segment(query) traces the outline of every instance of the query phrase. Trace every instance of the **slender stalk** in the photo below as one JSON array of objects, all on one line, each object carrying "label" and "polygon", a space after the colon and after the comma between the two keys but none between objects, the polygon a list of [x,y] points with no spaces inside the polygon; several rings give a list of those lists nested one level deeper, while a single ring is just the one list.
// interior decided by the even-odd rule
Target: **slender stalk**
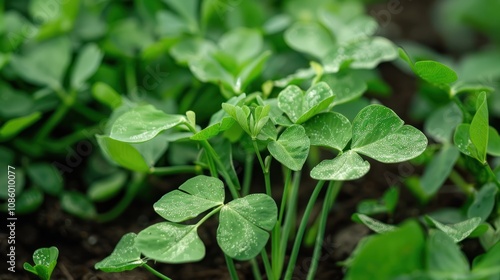
[{"label": "slender stalk", "polygon": [[485,166],[485,168],[490,176],[492,177],[493,181],[498,188],[500,188],[500,182],[488,163],[486,163]]},{"label": "slender stalk", "polygon": [[138,91],[136,73],[135,68],[134,61],[135,60],[131,59],[126,61],[125,70],[125,80],[127,89],[129,94],[134,97],[137,97]]},{"label": "slender stalk", "polygon": [[250,154],[248,154],[245,159],[244,174],[242,190],[242,196],[245,196],[249,194],[252,179],[253,173],[254,156]]},{"label": "slender stalk", "polygon": [[[259,268],[258,264],[256,260],[256,258],[254,258],[250,260],[250,262],[252,266],[252,271],[255,280],[262,280],[262,277],[261,272]],[[265,250],[265,249],[261,251],[261,253],[266,251]]]},{"label": "slender stalk", "polygon": [[172,280],[172,279],[159,272],[150,266],[146,264],[144,264],[141,266],[150,272],[154,275],[161,279],[166,280]]},{"label": "slender stalk", "polygon": [[99,222],[107,222],[112,220],[119,216],[122,212],[126,210],[129,205],[133,200],[138,192],[143,183],[143,182],[146,177],[146,173],[135,172],[133,175],[132,181],[127,187],[126,193],[120,201],[116,204],[114,208],[107,212],[102,214],[99,214],[96,219]]},{"label": "slender stalk", "polygon": [[261,156],[260,152],[258,148],[257,142],[254,140],[252,140],[255,153],[256,154],[262,170],[265,180],[265,184],[266,194],[270,196],[272,196],[271,190],[270,179],[270,174],[269,170],[266,166]]},{"label": "slender stalk", "polygon": [[462,177],[456,170],[452,169],[449,175],[449,179],[457,186],[467,195],[469,196],[470,195],[474,192],[474,188],[472,184],[467,183]]},{"label": "slender stalk", "polygon": [[[297,211],[298,192],[301,176],[300,170],[294,173],[293,181],[290,183],[290,170],[284,172],[286,176],[285,183],[285,192],[286,198],[282,199],[281,212],[279,218],[280,230],[279,237],[275,238],[278,250],[273,257],[273,268],[275,279],[280,279],[282,274],[287,246],[291,234],[295,223]],[[283,214],[286,208],[286,214],[283,221]]]},{"label": "slender stalk", "polygon": [[150,174],[159,175],[170,175],[184,173],[192,173],[199,174],[201,171],[201,167],[196,165],[195,166],[189,165],[185,165],[181,166],[176,166],[156,167],[152,167],[150,171]]},{"label": "slender stalk", "polygon": [[64,117],[67,113],[74,102],[74,100],[76,97],[76,93],[74,90],[69,97],[65,99],[51,116],[44,124],[40,129],[37,134],[35,138],[36,142],[41,142],[49,136],[52,131],[59,123]]},{"label": "slender stalk", "polygon": [[326,181],[320,180],[317,184],[313,192],[307,205],[299,227],[297,232],[289,261],[284,279],[288,280],[292,278],[296,262],[302,241],[303,236],[306,228],[309,217],[318,196],[325,182]]},{"label": "slender stalk", "polygon": [[232,280],[236,280],[240,278],[238,276],[237,274],[235,266],[232,258],[228,257],[225,253],[224,255],[230,276]]},{"label": "slender stalk", "polygon": [[328,187],[325,201],[324,201],[319,222],[319,226],[316,238],[311,265],[308,272],[307,279],[309,280],[313,280],[317,270],[321,252],[326,226],[328,215],[331,208],[341,188],[341,182],[335,181],[330,181]]},{"label": "slender stalk", "polygon": [[210,212],[197,222],[195,226],[198,227],[202,224],[212,216],[220,211],[221,209],[224,205],[219,205],[219,206],[210,211]]},{"label": "slender stalk", "polygon": [[88,119],[94,122],[99,122],[102,120],[107,118],[107,116],[97,111],[78,103],[76,103],[73,105],[73,109]]},{"label": "slender stalk", "polygon": [[274,280],[272,269],[272,268],[270,264],[269,258],[265,249],[261,251],[261,255],[268,280]]}]

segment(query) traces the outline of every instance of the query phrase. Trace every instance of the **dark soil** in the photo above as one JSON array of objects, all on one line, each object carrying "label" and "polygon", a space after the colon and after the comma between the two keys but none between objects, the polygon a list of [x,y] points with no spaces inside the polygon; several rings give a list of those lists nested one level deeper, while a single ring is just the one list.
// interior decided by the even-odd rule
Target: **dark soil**
[{"label": "dark soil", "polygon": [[[138,232],[149,225],[162,220],[152,209],[152,203],[164,193],[179,185],[171,184],[164,184],[155,180],[152,192],[157,197],[150,200],[137,199],[121,217],[107,224],[84,221],[62,212],[58,200],[49,197],[37,213],[18,217],[16,232],[16,274],[0,274],[0,279],[36,279],[22,269],[22,264],[27,261],[31,262],[31,254],[39,247],[58,246],[60,253],[58,263],[53,275],[53,279],[82,279],[86,280],[109,279],[157,279],[144,269],[138,269],[123,273],[105,273],[94,270],[94,264],[110,254],[122,235],[129,232]],[[446,207],[461,206],[464,202],[464,197],[452,186],[446,186],[444,195],[439,195],[426,206],[421,206],[403,185],[402,181],[409,176],[419,174],[422,170],[408,163],[386,165],[371,161],[371,169],[367,176],[359,180],[344,184],[329,218],[323,246],[323,250],[316,279],[343,279],[343,270],[335,263],[345,260],[362,237],[371,233],[366,228],[351,221],[351,216],[356,210],[356,205],[363,199],[378,199],[388,187],[396,182],[400,187],[401,196],[398,208],[394,217],[378,216],[381,220],[396,223],[408,218],[417,217],[434,209]],[[422,43],[438,50],[442,50],[439,36],[434,32],[430,23],[429,11],[433,1],[401,1],[404,8],[402,12],[396,15],[392,15],[390,24],[381,29],[381,33],[392,39],[408,39]],[[199,233],[207,248],[206,257],[201,262],[179,265],[151,264],[154,268],[176,280],[189,279],[230,279],[226,267],[215,240],[216,222],[212,218],[200,228]],[[406,75],[390,64],[381,65],[382,76],[394,91],[390,98],[381,98],[382,102],[392,109],[407,122],[412,123],[407,114],[412,95],[415,91],[416,85],[414,78]],[[296,266],[295,279],[304,279],[310,264],[311,248],[303,248]],[[304,210],[315,183],[308,180],[305,171],[298,209]],[[253,279],[249,265],[243,262],[237,264],[241,279]],[[477,243],[465,242],[464,249],[468,252],[476,252],[480,249]],[[7,252],[6,236],[5,229],[2,229],[0,251]],[[386,9],[386,4],[376,4],[366,10],[376,12]],[[322,203],[318,203],[313,213],[319,213]]]}]

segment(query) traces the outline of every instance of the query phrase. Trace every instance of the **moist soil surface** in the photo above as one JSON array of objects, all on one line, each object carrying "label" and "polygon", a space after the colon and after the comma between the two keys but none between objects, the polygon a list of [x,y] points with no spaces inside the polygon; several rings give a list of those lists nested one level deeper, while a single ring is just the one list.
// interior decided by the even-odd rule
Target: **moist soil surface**
[{"label": "moist soil surface", "polygon": [[[0,279],[36,279],[22,269],[23,262],[32,262],[31,255],[37,248],[55,246],[59,249],[59,258],[52,279],[82,279],[86,280],[109,279],[158,279],[147,271],[141,268],[122,273],[106,273],[94,270],[94,264],[110,254],[121,237],[128,232],[138,232],[148,226],[163,220],[153,211],[152,204],[165,193],[177,188],[187,177],[168,177],[160,179],[150,177],[151,189],[147,198],[137,198],[120,217],[108,223],[103,224],[81,220],[65,213],[61,210],[57,199],[47,196],[43,205],[36,213],[18,217],[16,229],[16,273],[0,274]],[[411,194],[402,183],[407,176],[421,174],[421,169],[409,163],[393,164],[382,164],[370,160],[371,167],[370,172],[362,179],[344,183],[329,217],[316,279],[343,279],[343,268],[336,263],[346,259],[361,238],[371,233],[365,226],[352,222],[351,215],[356,212],[356,204],[365,199],[379,199],[389,186],[398,186],[400,193],[400,200],[394,216],[380,215],[374,217],[386,222],[396,224],[408,218],[415,218],[436,209],[461,206],[466,199],[453,185],[445,185],[440,193],[426,205],[421,205]],[[434,1],[401,1],[405,6],[401,13],[391,16],[390,24],[380,30],[382,34],[396,41],[401,39],[412,40],[442,51],[440,38],[432,29],[429,11]],[[215,233],[217,225],[215,219],[209,219],[199,230],[199,234],[207,247],[206,257],[200,262],[178,265],[157,264],[150,262],[151,266],[175,280],[214,279],[230,279],[226,268],[224,259],[216,243]],[[408,115],[411,99],[416,89],[416,79],[403,73],[391,64],[383,64],[380,68],[383,79],[390,85],[393,94],[389,97],[376,97],[384,104],[395,111],[406,122],[421,128],[421,124],[412,122]],[[301,249],[295,270],[294,279],[305,279],[310,263],[312,248],[305,247]],[[300,189],[299,202],[299,220],[316,183],[308,179],[305,171]],[[253,279],[250,265],[245,262],[236,262],[240,279]],[[482,252],[477,241],[467,241],[462,245],[465,253],[472,256]],[[0,250],[7,253],[6,232],[2,228]],[[83,186],[78,186],[77,179],[66,178],[70,188],[84,190]],[[384,10],[386,4],[378,4],[367,8],[368,13]],[[320,211],[322,203],[321,195],[312,214],[311,222]],[[279,195],[280,174],[273,178],[277,184],[273,192]],[[112,202],[108,205],[102,205],[101,208],[111,207]]]}]

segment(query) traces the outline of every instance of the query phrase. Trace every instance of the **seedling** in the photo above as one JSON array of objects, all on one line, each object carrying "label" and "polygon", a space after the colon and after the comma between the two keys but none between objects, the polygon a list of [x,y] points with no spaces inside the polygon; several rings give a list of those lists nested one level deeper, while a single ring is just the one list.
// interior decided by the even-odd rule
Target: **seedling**
[{"label": "seedling", "polygon": [[24,263],[23,268],[28,271],[38,276],[42,280],[50,280],[53,271],[57,263],[57,259],[59,254],[57,247],[51,247],[49,248],[41,248],[36,250],[33,254],[33,260],[35,265],[33,266],[28,263]]}]

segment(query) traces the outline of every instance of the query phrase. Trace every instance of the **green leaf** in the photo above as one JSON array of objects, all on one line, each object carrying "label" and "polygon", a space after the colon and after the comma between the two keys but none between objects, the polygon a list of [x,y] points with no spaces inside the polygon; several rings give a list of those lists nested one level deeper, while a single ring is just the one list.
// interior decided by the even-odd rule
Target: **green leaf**
[{"label": "green leaf", "polygon": [[210,41],[200,38],[189,38],[182,40],[170,48],[170,53],[178,63],[187,65],[189,62],[211,54],[216,50],[216,46]]},{"label": "green leaf", "polygon": [[355,41],[339,46],[334,46],[331,50],[323,59],[323,64],[325,72],[330,73],[337,73],[343,66],[348,64],[350,68],[357,69],[373,69],[381,62],[395,59],[399,55],[393,43],[386,39],[381,37],[369,37],[362,40]]},{"label": "green leaf", "polygon": [[461,110],[455,103],[451,102],[449,104],[432,112],[432,113],[426,120],[424,124],[424,132],[435,140],[442,143],[451,143],[451,140],[456,127],[462,123],[463,116]]},{"label": "green leaf", "polygon": [[183,115],[177,115],[167,114],[162,111],[156,109],[151,105],[142,105],[134,108],[128,112],[118,117],[111,128],[110,137],[116,140],[124,142],[134,143],[147,141],[153,138],[161,132],[174,127],[187,121]]},{"label": "green leaf", "polygon": [[44,200],[44,193],[40,189],[36,188],[31,188],[21,192],[20,196],[16,196],[16,214],[27,214],[35,212],[42,204]]},{"label": "green leaf", "polygon": [[123,171],[119,171],[111,175],[93,182],[90,185],[87,191],[87,195],[92,201],[99,202],[107,200],[111,198],[117,194],[124,186],[126,182],[127,178],[127,174]]},{"label": "green leaf", "polygon": [[96,217],[97,213],[95,207],[85,194],[74,191],[68,191],[63,193],[60,199],[61,208],[65,211],[73,215],[82,219],[92,219]]},{"label": "green leaf", "polygon": [[310,147],[310,141],[305,132],[305,129],[299,125],[293,125],[289,127],[279,136],[278,140],[270,142],[267,147],[272,156],[281,163],[292,170],[296,171],[301,170],[307,158]]},{"label": "green leaf", "polygon": [[112,88],[107,84],[102,82],[98,82],[93,85],[92,90],[92,95],[96,100],[112,109],[115,109],[121,106],[123,101],[121,95],[119,94]]},{"label": "green leaf", "polygon": [[135,245],[135,240],[138,234],[132,233],[126,233],[120,240],[111,254],[100,262],[96,263],[94,267],[105,272],[120,272],[135,269],[133,268],[140,267],[147,262],[141,258],[141,252],[137,249]]},{"label": "green leaf", "polygon": [[52,165],[48,163],[37,163],[27,166],[27,173],[33,184],[38,186],[42,188],[45,192],[54,196],[59,196],[63,188],[63,180],[58,170]]},{"label": "green leaf", "polygon": [[207,210],[223,204],[225,195],[223,182],[217,178],[200,175],[188,180],[179,187],[179,190],[175,190],[170,192],[165,195],[153,205],[154,210],[165,219],[174,222],[181,222],[195,217]]},{"label": "green leaf", "polygon": [[469,207],[467,213],[467,218],[479,217],[483,222],[487,220],[494,208],[496,196],[498,189],[494,183],[490,182],[482,186],[480,190],[475,194],[473,203]]},{"label": "green leaf", "polygon": [[26,80],[35,84],[43,86],[48,86],[52,88],[60,88],[63,80],[66,69],[69,64],[71,56],[71,47],[69,39],[65,37],[60,37],[39,43],[28,50],[21,56],[14,55],[11,59],[11,65],[16,73]]},{"label": "green leaf", "polygon": [[[472,271],[475,274],[481,275],[483,277],[489,276],[498,277],[500,270],[500,242],[498,242],[484,254],[474,259]],[[494,278],[481,278],[484,279],[496,279]]]},{"label": "green leaf", "polygon": [[464,154],[471,157],[478,159],[479,157],[477,150],[473,144],[470,139],[470,124],[467,124],[463,123],[456,127],[456,129],[454,135],[454,143],[457,148]]},{"label": "green leaf", "polygon": [[454,242],[458,243],[466,238],[478,227],[481,222],[481,218],[477,217],[472,218],[458,223],[449,225],[445,225],[437,221],[431,217],[426,215],[425,217],[427,222],[431,225],[433,225],[453,239]]},{"label": "green leaf", "polygon": [[147,172],[150,170],[150,166],[146,162],[143,156],[139,152],[136,148],[134,148],[131,144],[113,139],[107,136],[101,135],[96,135],[97,141],[103,152],[109,159],[115,162],[119,165],[126,168],[134,171],[143,172]]},{"label": "green leaf", "polygon": [[287,44],[292,48],[298,51],[303,52],[318,58],[322,58],[331,50],[335,43],[331,35],[324,27],[314,22],[297,22],[285,31],[284,38]]},{"label": "green leaf", "polygon": [[381,233],[380,234],[384,233],[391,232],[397,229],[397,227],[392,225],[386,224],[372,218],[366,215],[356,213],[352,215],[352,220],[356,221],[356,222],[364,224],[366,226],[377,233]]},{"label": "green leaf", "polygon": [[494,156],[499,157],[500,157],[500,136],[495,128],[494,128],[490,126],[489,129],[488,138],[488,142],[487,153]]},{"label": "green leaf", "polygon": [[33,266],[28,263],[24,263],[23,268],[28,271],[36,275],[42,280],[50,280],[53,270],[57,264],[57,260],[59,253],[58,249],[55,247],[48,248],[41,248],[36,250],[33,255],[33,260],[36,266]]},{"label": "green leaf", "polygon": [[328,108],[335,97],[335,96],[329,86],[325,82],[320,82],[313,86],[304,93],[299,87],[293,85],[289,86],[279,93],[278,98],[278,107],[289,117],[291,121],[297,124],[301,124],[320,112]]},{"label": "green leaf", "polygon": [[332,112],[327,112],[316,115],[303,124],[307,135],[309,137],[311,145],[324,146],[332,148],[337,150],[342,151],[350,140],[352,135],[351,125],[348,119],[344,116],[338,113]]},{"label": "green leaf", "polygon": [[219,219],[219,226],[217,232],[217,241],[223,252],[232,258],[239,260],[248,260],[257,256],[267,243],[269,236],[268,231],[272,230],[275,225],[277,218],[277,206],[272,198],[264,194],[253,194],[245,197],[236,199],[223,206],[220,212]]},{"label": "green leaf", "polygon": [[333,101],[330,106],[334,106],[346,103],[350,101],[359,98],[367,90],[367,86],[366,82],[361,79],[358,75],[354,75],[354,73],[349,72],[347,73],[343,73],[327,74],[322,76],[321,81],[325,82],[329,85],[336,97]]},{"label": "green leaf", "polygon": [[459,156],[459,150],[455,146],[447,144],[443,146],[439,153],[433,157],[430,162],[426,167],[424,171],[423,175],[420,180],[420,184],[424,192],[429,196],[435,194],[446,180],[453,168]]},{"label": "green leaf", "polygon": [[448,235],[441,231],[435,230],[431,230],[426,244],[426,268],[432,273],[439,273],[443,279],[458,279],[455,277],[460,277],[466,275],[470,270],[468,261],[454,241]]},{"label": "green leaf", "polygon": [[29,115],[8,120],[8,121],[3,124],[0,128],[0,140],[3,141],[7,140],[15,136],[25,129],[33,124],[39,120],[42,116],[41,112],[35,112]]},{"label": "green leaf", "polygon": [[372,279],[395,279],[395,277],[421,270],[424,268],[424,253],[425,245],[424,236],[419,226],[416,222],[412,221],[403,225],[394,231],[372,237],[363,246],[355,256],[347,272],[345,280],[353,280],[366,279],[367,275]]},{"label": "green leaf", "polygon": [[181,263],[199,261],[205,256],[205,247],[198,235],[196,225],[183,225],[166,222],[161,222],[153,225],[141,231],[136,238],[135,245],[143,255],[156,261],[168,263]]},{"label": "green leaf", "polygon": [[489,126],[488,123],[488,109],[486,95],[485,93],[481,93],[478,97],[476,104],[476,113],[473,118],[469,129],[470,139],[473,144],[477,150],[478,160],[483,164],[486,160],[486,154],[488,143]]},{"label": "green leaf", "polygon": [[370,165],[368,161],[364,161],[356,152],[348,151],[331,160],[324,160],[321,162],[311,170],[310,175],[313,178],[319,180],[340,180],[338,181],[354,180],[359,178],[365,175],[370,169]]},{"label": "green leaf", "polygon": [[427,139],[423,133],[411,126],[407,125],[402,125],[405,123],[390,109],[380,105],[370,105],[361,110],[355,118],[352,125],[353,133],[351,148],[352,150],[370,157],[385,163],[391,163],[404,161],[416,157],[424,151],[427,145]]},{"label": "green leaf", "polygon": [[445,65],[441,63],[434,61],[429,60],[427,61],[419,61],[414,64],[414,68],[417,75],[423,79],[430,83],[439,84],[449,84],[457,80],[457,74],[452,69]]},{"label": "green leaf", "polygon": [[189,67],[194,76],[203,82],[212,82],[217,84],[222,83],[227,86],[231,88],[236,84],[235,80],[231,73],[226,70],[217,60],[210,56],[205,56],[189,62]]},{"label": "green leaf", "polygon": [[82,87],[83,83],[93,75],[97,70],[101,62],[103,55],[100,49],[96,45],[91,43],[83,47],[80,51],[79,55],[76,60],[74,68],[72,73],[71,78],[70,84],[73,89],[78,89]]},{"label": "green leaf", "polygon": [[218,43],[222,51],[232,57],[236,59],[237,63],[240,64],[258,55],[263,47],[263,40],[261,34],[257,30],[244,28],[236,28],[238,29],[233,29],[223,35],[220,39]]}]

